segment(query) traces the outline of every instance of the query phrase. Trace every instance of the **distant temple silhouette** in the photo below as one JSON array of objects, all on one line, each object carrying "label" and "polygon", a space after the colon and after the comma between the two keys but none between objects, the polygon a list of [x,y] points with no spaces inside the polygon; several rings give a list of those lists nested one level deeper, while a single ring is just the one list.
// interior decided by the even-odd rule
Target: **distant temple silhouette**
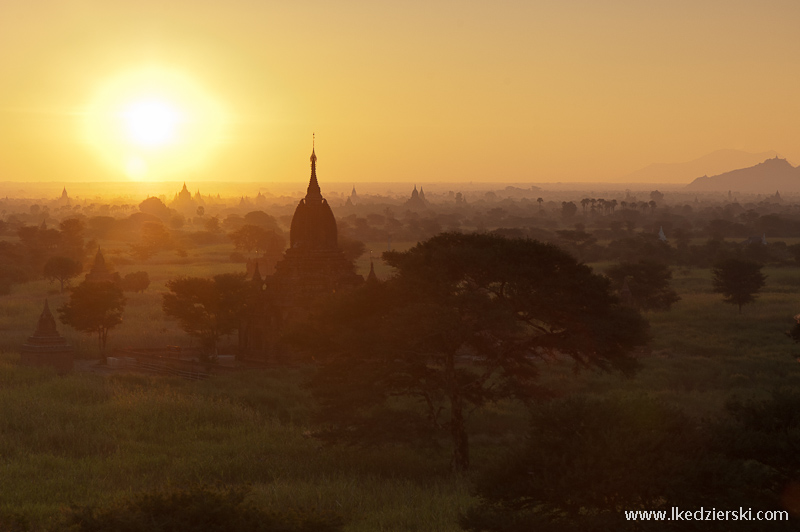
[{"label": "distant temple silhouette", "polygon": [[311,176],[305,197],[298,203],[291,222],[289,247],[276,265],[274,275],[262,276],[257,263],[251,279],[251,310],[240,330],[240,344],[247,356],[261,357],[274,353],[278,332],[288,323],[297,322],[307,318],[315,303],[326,296],[338,291],[351,289],[363,283],[363,277],[355,273],[355,265],[339,250],[337,224],[331,208],[321,192],[316,173],[317,156],[312,145],[311,164]]},{"label": "distant temple silhouette", "polygon": [[39,317],[35,331],[20,348],[21,364],[29,366],[51,366],[60,374],[68,373],[73,367],[73,349],[63,337],[57,332],[55,320],[49,308],[47,300],[45,300],[43,311]]},{"label": "distant temple silhouette", "polygon": [[119,274],[117,274],[110,269],[99,247],[98,248],[95,259],[89,271],[85,276],[85,282],[110,282],[114,283],[119,282]]},{"label": "distant temple silhouette", "polygon": [[418,192],[416,185],[415,185],[410,198],[405,202],[404,206],[411,210],[419,210],[426,209],[428,205],[427,201],[426,201],[424,192],[421,186]]}]

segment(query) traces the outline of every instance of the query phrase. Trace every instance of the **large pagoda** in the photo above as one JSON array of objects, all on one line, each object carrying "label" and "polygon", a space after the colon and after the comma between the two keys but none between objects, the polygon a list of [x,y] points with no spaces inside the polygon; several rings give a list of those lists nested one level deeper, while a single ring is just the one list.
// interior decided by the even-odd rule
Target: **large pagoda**
[{"label": "large pagoda", "polygon": [[305,314],[318,299],[339,290],[353,287],[363,282],[363,277],[356,274],[354,264],[345,257],[338,245],[338,233],[336,221],[330,206],[322,195],[316,173],[317,156],[312,146],[311,163],[311,175],[306,196],[300,200],[292,219],[290,230],[290,246],[286,251],[282,260],[277,263],[271,284],[279,291],[282,305],[290,315]]},{"label": "large pagoda", "polygon": [[256,266],[252,280],[253,292],[258,294],[251,303],[251,313],[243,327],[243,333],[239,340],[249,355],[258,356],[274,351],[274,342],[281,328],[288,323],[301,321],[307,318],[321,299],[337,291],[350,289],[364,282],[363,277],[355,273],[355,265],[345,257],[338,245],[338,234],[336,220],[328,203],[322,195],[316,173],[317,156],[312,145],[311,164],[311,175],[306,195],[297,205],[290,227],[290,245],[276,265],[274,274],[263,277]]}]

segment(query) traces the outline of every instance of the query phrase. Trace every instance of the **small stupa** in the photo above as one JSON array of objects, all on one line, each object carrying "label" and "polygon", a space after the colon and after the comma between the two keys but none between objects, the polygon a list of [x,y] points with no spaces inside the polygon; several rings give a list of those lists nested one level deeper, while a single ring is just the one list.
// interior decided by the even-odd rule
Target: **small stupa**
[{"label": "small stupa", "polygon": [[98,248],[94,262],[89,272],[85,276],[85,282],[115,282],[116,278],[109,268],[99,247]]},{"label": "small stupa", "polygon": [[49,308],[47,300],[45,300],[44,308],[38,320],[34,334],[28,338],[26,343],[21,346],[21,364],[28,366],[53,366],[60,375],[70,372],[73,367],[73,349],[63,337],[57,332],[55,320]]}]

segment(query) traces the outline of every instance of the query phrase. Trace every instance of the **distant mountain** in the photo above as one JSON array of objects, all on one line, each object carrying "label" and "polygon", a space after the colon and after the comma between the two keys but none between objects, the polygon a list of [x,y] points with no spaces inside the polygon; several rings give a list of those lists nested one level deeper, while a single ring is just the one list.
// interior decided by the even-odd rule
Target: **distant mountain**
[{"label": "distant mountain", "polygon": [[750,193],[773,194],[777,191],[782,193],[787,192],[800,193],[800,167],[794,167],[785,159],[781,159],[776,156],[750,167],[738,169],[709,177],[705,176],[697,178],[684,188],[688,190],[697,191],[728,191]]},{"label": "distant mountain", "polygon": [[757,153],[751,153],[739,150],[726,149],[716,151],[694,160],[682,163],[665,163],[653,164],[625,176],[623,180],[633,183],[684,183],[702,175],[716,175],[736,169],[752,166],[769,158],[775,157],[778,152],[772,151]]}]

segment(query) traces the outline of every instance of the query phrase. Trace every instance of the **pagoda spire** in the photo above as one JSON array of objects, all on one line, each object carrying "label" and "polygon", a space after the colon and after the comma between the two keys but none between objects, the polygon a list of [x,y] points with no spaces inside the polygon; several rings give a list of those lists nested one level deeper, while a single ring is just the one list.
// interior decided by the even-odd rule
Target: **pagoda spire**
[{"label": "pagoda spire", "polygon": [[374,268],[374,263],[371,258],[370,263],[370,270],[367,277],[366,282],[371,283],[375,283],[379,282],[376,274]]},{"label": "pagoda spire", "polygon": [[312,132],[312,153],[310,158],[311,164],[311,175],[306,197],[305,196],[306,202],[311,201],[321,201],[322,199],[321,191],[316,174],[316,164],[317,158],[315,154],[315,136]]}]

